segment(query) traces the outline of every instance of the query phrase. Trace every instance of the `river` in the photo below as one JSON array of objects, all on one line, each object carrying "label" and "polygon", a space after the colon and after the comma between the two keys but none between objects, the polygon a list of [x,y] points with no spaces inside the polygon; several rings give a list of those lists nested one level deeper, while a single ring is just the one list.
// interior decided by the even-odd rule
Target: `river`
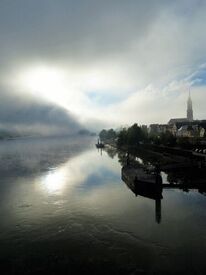
[{"label": "river", "polygon": [[121,179],[121,165],[117,154],[98,151],[94,145],[94,138],[73,138],[25,139],[5,141],[0,141],[0,268],[1,274],[115,274],[181,274],[206,274],[206,197],[195,189],[187,192],[177,189],[164,189],[162,194],[163,198],[157,212],[155,200],[140,196],[136,196]]}]

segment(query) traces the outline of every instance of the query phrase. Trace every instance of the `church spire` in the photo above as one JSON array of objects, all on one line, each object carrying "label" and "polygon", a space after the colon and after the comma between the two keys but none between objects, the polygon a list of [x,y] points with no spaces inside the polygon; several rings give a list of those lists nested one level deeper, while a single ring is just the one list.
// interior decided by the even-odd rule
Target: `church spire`
[{"label": "church spire", "polygon": [[187,104],[187,117],[188,121],[193,121],[193,113],[192,102],[190,90],[189,88],[189,94]]}]

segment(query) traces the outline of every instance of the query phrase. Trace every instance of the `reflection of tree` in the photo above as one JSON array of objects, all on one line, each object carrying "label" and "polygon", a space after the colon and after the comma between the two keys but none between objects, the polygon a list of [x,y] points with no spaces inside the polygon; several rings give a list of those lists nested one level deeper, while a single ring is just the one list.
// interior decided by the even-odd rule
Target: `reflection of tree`
[{"label": "reflection of tree", "polygon": [[[195,189],[203,195],[206,195],[206,167],[199,169],[195,160],[191,161],[187,158],[171,155],[167,153],[152,152],[139,148],[131,149],[131,147],[129,151],[118,151],[118,157],[119,161],[123,167],[126,166],[128,157],[129,155],[129,163],[133,168],[138,167],[146,168],[145,170],[150,173],[151,170],[149,166],[157,167],[157,163],[159,165],[161,170],[167,175],[167,183],[162,183],[162,188],[165,189],[171,188],[174,189],[179,189],[185,192],[189,192],[191,189]],[[150,187],[142,186],[142,190],[138,189],[139,188],[131,178],[128,181],[127,177],[124,177],[123,180],[137,197],[139,195],[152,199],[151,198],[155,199],[155,206],[156,222],[159,223],[161,222],[161,198],[154,198],[155,192],[153,195]],[[140,163],[139,158],[141,161]]]},{"label": "reflection of tree", "polygon": [[206,169],[200,169],[191,166],[188,170],[188,168],[175,168],[175,167],[165,171],[167,174],[167,178],[168,182],[172,184],[176,183],[181,185],[182,187],[185,186],[185,191],[187,188],[187,186],[198,186],[204,184],[206,184]]},{"label": "reflection of tree", "polygon": [[156,199],[155,202],[155,209],[156,221],[159,225],[161,222],[161,199]]},{"label": "reflection of tree", "polygon": [[104,151],[106,151],[109,157],[113,159],[116,155],[117,153],[116,149],[107,149]]},{"label": "reflection of tree", "polygon": [[118,151],[118,159],[121,165],[124,166],[126,163],[126,153],[124,152]]},{"label": "reflection of tree", "polygon": [[127,164],[128,163],[128,159],[129,159],[129,163],[135,167],[137,166],[141,166],[140,165],[136,160],[136,156],[132,154],[129,152],[118,151],[118,159],[121,165],[123,166]]},{"label": "reflection of tree", "polygon": [[174,173],[168,173],[167,176],[167,180],[170,184],[175,183],[178,181],[177,175]]},{"label": "reflection of tree", "polygon": [[200,187],[198,191],[200,192],[198,193],[200,193],[205,196],[206,196],[206,186],[202,186],[204,187]]},{"label": "reflection of tree", "polygon": [[[130,149],[128,152],[125,150],[118,151],[118,159],[122,166],[126,165],[127,155],[129,153],[129,163],[135,167],[140,166],[147,167],[151,166],[155,167],[158,164],[161,170],[165,172],[167,176],[167,182],[175,188],[179,188],[186,191],[189,189],[194,188],[199,190],[202,189],[204,194],[203,187],[205,190],[206,180],[206,167],[200,168],[197,167],[197,163],[193,160],[193,161],[188,160],[188,158],[181,157],[168,154],[159,153],[145,150],[141,148],[136,148],[134,149]],[[140,164],[137,159],[141,159],[142,163]]]}]

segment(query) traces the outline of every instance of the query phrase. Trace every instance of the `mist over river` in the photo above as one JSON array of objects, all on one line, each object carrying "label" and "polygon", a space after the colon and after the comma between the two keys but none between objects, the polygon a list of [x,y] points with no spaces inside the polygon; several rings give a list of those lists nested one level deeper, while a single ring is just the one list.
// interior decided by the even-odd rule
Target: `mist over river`
[{"label": "mist over river", "polygon": [[[140,196],[136,196],[121,179],[121,166],[117,153],[109,154],[105,151],[101,152],[95,149],[95,139],[85,137],[71,138],[48,138],[24,139],[5,141],[0,141],[0,268],[1,274],[127,274],[189,274],[206,274],[206,197],[197,190],[186,192],[176,189],[163,189],[161,203],[156,210],[155,200]],[[157,222],[157,214],[162,218]]]}]

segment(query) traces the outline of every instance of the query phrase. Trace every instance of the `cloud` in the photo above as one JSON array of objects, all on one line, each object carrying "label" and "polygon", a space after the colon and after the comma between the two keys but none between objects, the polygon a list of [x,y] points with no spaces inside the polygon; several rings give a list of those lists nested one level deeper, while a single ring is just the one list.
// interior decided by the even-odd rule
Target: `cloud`
[{"label": "cloud", "polygon": [[27,97],[7,91],[1,89],[0,98],[0,129],[7,130],[16,131],[20,133],[28,134],[55,135],[64,135],[73,134],[77,132],[82,126],[78,122],[76,118],[65,109],[56,105],[36,99],[37,98]]},{"label": "cloud", "polygon": [[[199,0],[165,1],[161,0],[157,1],[112,0],[108,1],[87,0],[83,1],[66,1],[42,0],[32,1],[21,0],[17,1],[0,1],[0,30],[1,34],[0,49],[1,57],[0,80],[4,83],[16,79],[23,67],[29,70],[38,66],[42,66],[46,68],[61,68],[65,74],[65,78],[61,84],[47,90],[47,98],[40,89],[38,97],[58,105],[78,116],[79,121],[90,127],[101,127],[106,124],[109,126],[137,122],[141,123],[166,122],[170,117],[185,116],[185,104],[188,86],[192,85],[192,95],[194,103],[194,110],[197,118],[204,118],[206,114],[202,106],[205,96],[205,58],[206,39],[204,35],[206,11],[206,2]],[[16,82],[11,91],[22,94],[22,90]],[[29,89],[24,88],[24,95],[29,94]]]},{"label": "cloud", "polygon": [[[188,86],[182,83],[173,83],[175,84],[173,88],[170,85],[163,90],[156,90],[153,86],[149,86],[143,90],[135,93],[125,101],[116,106],[110,107],[110,110],[108,110],[108,114],[111,114],[107,119],[109,125],[109,121],[115,121],[115,125],[122,124],[134,123],[138,122],[140,124],[161,123],[165,124],[172,118],[182,117],[186,117],[187,102],[188,96]],[[196,119],[205,119],[205,104],[202,98],[205,98],[205,87],[193,87],[192,90],[192,94],[194,117]]]}]

